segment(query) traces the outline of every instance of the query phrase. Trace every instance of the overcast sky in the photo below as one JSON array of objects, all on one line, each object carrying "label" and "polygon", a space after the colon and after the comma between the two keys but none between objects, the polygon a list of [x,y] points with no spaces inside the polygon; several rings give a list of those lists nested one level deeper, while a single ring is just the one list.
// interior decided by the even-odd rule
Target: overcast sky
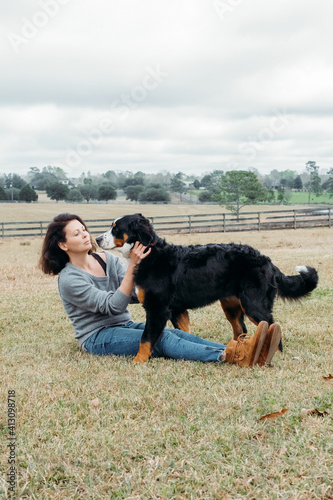
[{"label": "overcast sky", "polygon": [[303,171],[308,160],[316,161],[322,172],[332,167],[333,95],[333,0],[124,0],[16,0],[1,4],[0,150],[0,172],[24,174],[32,167],[61,166],[71,178],[88,171],[102,173],[108,170],[123,170],[151,172],[168,171],[201,174],[217,169],[225,170],[255,168],[265,174],[274,169]]}]

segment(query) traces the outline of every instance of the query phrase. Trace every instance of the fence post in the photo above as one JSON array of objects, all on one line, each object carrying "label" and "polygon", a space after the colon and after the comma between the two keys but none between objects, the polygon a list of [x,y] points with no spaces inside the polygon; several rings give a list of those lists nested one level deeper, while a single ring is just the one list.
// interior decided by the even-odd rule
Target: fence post
[{"label": "fence post", "polygon": [[224,212],[223,214],[223,232],[227,231],[226,230],[226,216]]},{"label": "fence post", "polygon": [[261,212],[258,212],[258,231],[262,230],[261,229],[260,213]]},{"label": "fence post", "polygon": [[189,217],[189,232],[191,235],[191,215],[187,216]]},{"label": "fence post", "polygon": [[43,234],[43,224],[41,220],[40,225],[40,235],[42,238]]},{"label": "fence post", "polygon": [[329,209],[329,228],[331,228],[331,209]]},{"label": "fence post", "polygon": [[2,221],[2,238],[4,238],[4,224]]},{"label": "fence post", "polygon": [[294,228],[295,230],[297,226],[296,223],[296,210],[294,210]]}]

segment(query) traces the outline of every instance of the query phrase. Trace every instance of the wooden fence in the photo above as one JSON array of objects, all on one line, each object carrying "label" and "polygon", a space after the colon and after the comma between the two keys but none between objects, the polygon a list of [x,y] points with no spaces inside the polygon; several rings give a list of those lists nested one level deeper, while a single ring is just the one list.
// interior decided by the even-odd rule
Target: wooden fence
[{"label": "wooden fence", "polygon": [[[259,212],[245,212],[241,213],[239,219],[232,213],[164,216],[149,217],[155,229],[159,233],[179,233],[208,232],[217,231],[221,232],[261,230],[291,229],[321,227],[332,227],[333,208],[329,209],[308,209],[267,211]],[[50,221],[36,221],[34,222],[0,222],[1,237],[27,237],[44,236],[48,225]],[[89,229],[93,235],[97,235],[105,231],[109,228],[111,223],[110,219],[91,219],[85,221]]]}]

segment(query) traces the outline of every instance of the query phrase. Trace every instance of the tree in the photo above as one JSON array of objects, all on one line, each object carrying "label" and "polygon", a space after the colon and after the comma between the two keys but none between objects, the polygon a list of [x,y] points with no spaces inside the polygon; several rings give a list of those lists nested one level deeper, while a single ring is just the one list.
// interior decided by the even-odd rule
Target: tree
[{"label": "tree", "polygon": [[78,188],[74,188],[70,190],[66,199],[66,201],[73,202],[73,203],[77,202],[79,203],[83,201],[84,199],[79,189]]},{"label": "tree", "polygon": [[139,195],[139,202],[148,202],[152,203],[161,202],[166,203],[170,202],[170,197],[169,195],[162,187],[158,188],[153,187],[149,187],[143,192]]},{"label": "tree", "polygon": [[0,186],[0,200],[8,200],[8,196],[6,192],[3,187]]},{"label": "tree", "polygon": [[48,166],[43,168],[42,172],[45,173],[50,173],[54,175],[57,179],[66,179],[67,177],[65,171],[60,167],[49,166],[51,165]]},{"label": "tree", "polygon": [[117,192],[115,188],[112,184],[105,184],[98,187],[98,199],[100,200],[104,200],[106,201],[116,199],[117,195]]},{"label": "tree", "polygon": [[134,178],[137,184],[145,185],[146,181],[146,174],[141,171],[139,171],[134,174]]},{"label": "tree", "polygon": [[8,200],[13,201],[18,201],[19,199],[19,195],[20,189],[16,188],[15,188],[11,186],[7,190],[6,188],[7,196]]},{"label": "tree", "polygon": [[[279,171],[275,169],[268,174],[263,176],[262,184],[264,188],[269,189],[278,189],[280,186],[286,189],[291,189],[293,186],[295,176],[295,172],[289,169],[283,171]],[[258,177],[259,179],[259,174]]]},{"label": "tree", "polygon": [[177,174],[172,177],[170,183],[170,187],[171,191],[176,192],[174,193],[179,193],[181,200],[182,198],[182,193],[186,192],[185,191],[185,187],[186,185],[182,180],[184,174],[182,172],[178,172]]},{"label": "tree", "polygon": [[40,169],[37,167],[30,167],[29,171],[28,172],[28,176],[31,178],[35,175],[39,173],[40,173]]},{"label": "tree", "polygon": [[295,178],[295,172],[289,169],[282,171],[282,177],[280,181],[280,185],[287,189],[291,189],[293,186],[293,185]]},{"label": "tree", "polygon": [[122,184],[125,191],[128,186],[133,186],[140,185],[144,186],[145,182],[145,178],[146,178],[145,174],[139,171],[132,175],[126,178]]},{"label": "tree", "polygon": [[294,180],[293,183],[293,189],[302,190],[303,188],[303,183],[301,178],[299,174]]},{"label": "tree", "polygon": [[224,172],[221,170],[215,170],[209,174],[204,175],[200,182],[201,186],[204,187],[211,193],[219,194],[219,185]]},{"label": "tree", "polygon": [[212,194],[210,191],[205,190],[200,192],[198,198],[201,203],[211,202]]},{"label": "tree", "polygon": [[110,170],[108,170],[108,171],[101,175],[116,187],[118,186],[118,180],[117,175],[114,171]]},{"label": "tree", "polygon": [[275,202],[275,193],[273,189],[268,189],[266,192],[267,196],[267,198],[266,198],[268,203],[270,204]]},{"label": "tree", "polygon": [[282,178],[282,172],[279,171],[275,169],[268,174],[264,176],[263,182],[263,186],[268,189],[277,189],[280,184],[280,182]]},{"label": "tree", "polygon": [[46,190],[47,185],[52,183],[59,182],[58,181],[57,177],[53,174],[49,172],[39,172],[34,174],[31,178],[30,183],[35,189],[42,190]]},{"label": "tree", "polygon": [[221,179],[223,175],[223,170],[214,170],[212,173],[204,175],[201,180],[200,185],[206,189],[206,191],[200,193],[199,197],[199,201],[204,203],[204,202],[213,200],[214,195],[219,195],[220,191],[219,187]]},{"label": "tree", "polygon": [[34,188],[40,190],[46,190],[47,185],[58,181],[63,179],[67,179],[66,174],[61,167],[57,167],[47,166],[41,170],[36,167],[31,167],[28,173],[30,180],[30,185]]},{"label": "tree", "polygon": [[132,176],[132,173],[127,171],[125,172],[120,172],[118,175],[118,187],[119,189],[123,189],[128,186],[127,182],[127,179]]},{"label": "tree", "polygon": [[322,188],[326,190],[329,195],[329,199],[333,197],[333,168],[332,168],[327,172],[329,176],[329,177],[323,185]]},{"label": "tree", "polygon": [[13,174],[11,173],[9,174],[4,176],[4,188],[15,188],[20,190],[26,183],[26,181],[21,177],[17,174]]},{"label": "tree", "polygon": [[320,195],[322,191],[321,186],[321,179],[318,174],[318,171],[320,167],[318,165],[317,166],[315,161],[308,161],[306,164],[306,168],[310,175],[310,178],[308,183],[307,183],[305,187],[307,188],[308,192],[308,203],[310,204],[311,197],[311,193],[314,192],[316,196]]},{"label": "tree", "polygon": [[19,193],[19,200],[25,201],[28,202],[36,201],[38,200],[38,196],[35,190],[28,184],[24,185],[26,186],[23,186]]},{"label": "tree", "polygon": [[58,202],[59,200],[63,200],[67,199],[69,193],[69,189],[68,186],[63,184],[59,182],[55,182],[48,184],[46,187],[46,191],[47,195],[51,200],[55,200]]},{"label": "tree", "polygon": [[97,187],[94,185],[90,183],[78,187],[83,197],[87,202],[88,204],[91,199],[96,199],[97,197]]},{"label": "tree", "polygon": [[209,190],[211,185],[212,185],[212,175],[210,174],[205,174],[202,178],[200,183],[202,187],[204,187],[208,190]]},{"label": "tree", "polygon": [[58,177],[45,166],[42,171],[36,167],[31,167],[28,173],[30,180],[30,185],[34,188],[40,190],[46,190],[46,186],[55,182],[58,182]]},{"label": "tree", "polygon": [[170,172],[165,171],[164,171],[152,174],[147,174],[147,180],[150,182],[157,183],[161,185],[164,189],[169,189],[171,179],[172,175],[171,176]]},{"label": "tree", "polygon": [[141,193],[142,193],[146,190],[145,189],[143,185],[135,185],[133,186],[127,186],[125,190],[127,200],[135,201],[137,202]]},{"label": "tree", "polygon": [[285,188],[282,186],[281,185],[278,189],[278,193],[277,200],[281,203],[285,203],[286,199],[285,198]]},{"label": "tree", "polygon": [[260,184],[257,177],[253,172],[245,171],[237,171],[228,171],[222,176],[220,184],[220,194],[213,197],[222,205],[225,205],[227,209],[235,212],[237,216],[237,220],[239,220],[239,212],[244,206],[258,203],[266,200],[267,196],[267,192]]}]

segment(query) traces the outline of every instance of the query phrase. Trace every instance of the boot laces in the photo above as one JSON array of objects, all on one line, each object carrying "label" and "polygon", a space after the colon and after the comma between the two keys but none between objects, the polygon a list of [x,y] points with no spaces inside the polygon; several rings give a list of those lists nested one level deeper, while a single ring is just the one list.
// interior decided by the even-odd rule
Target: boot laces
[{"label": "boot laces", "polygon": [[238,342],[240,343],[244,343],[245,341],[250,339],[251,337],[251,336],[245,333],[238,335]]}]

